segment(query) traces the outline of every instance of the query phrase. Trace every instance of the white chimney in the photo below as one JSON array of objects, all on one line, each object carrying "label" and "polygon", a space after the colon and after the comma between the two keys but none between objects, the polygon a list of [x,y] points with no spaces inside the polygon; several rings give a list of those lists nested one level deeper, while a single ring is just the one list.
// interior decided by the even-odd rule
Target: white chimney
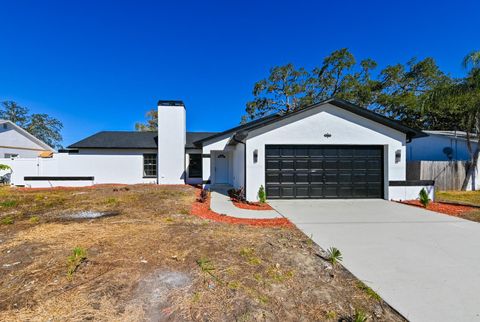
[{"label": "white chimney", "polygon": [[185,155],[186,133],[186,111],[183,101],[166,101],[162,100],[158,102],[158,184],[184,184],[185,168]]}]

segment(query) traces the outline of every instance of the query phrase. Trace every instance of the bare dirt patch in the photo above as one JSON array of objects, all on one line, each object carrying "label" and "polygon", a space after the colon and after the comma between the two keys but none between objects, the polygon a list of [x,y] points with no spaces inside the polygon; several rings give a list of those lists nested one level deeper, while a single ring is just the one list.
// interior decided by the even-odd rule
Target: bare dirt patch
[{"label": "bare dirt patch", "polygon": [[[190,215],[197,189],[186,186],[168,186],[138,185],[122,190],[107,187],[39,191],[0,189],[0,199],[10,201],[0,208],[0,219],[10,216],[14,222],[0,226],[0,321],[78,321],[88,320],[113,321],[137,321],[170,320],[174,321],[241,320],[245,321],[268,320],[297,321],[351,318],[358,309],[367,313],[371,320],[398,321],[404,320],[384,302],[359,287],[359,281],[340,266],[334,268],[317,254],[323,252],[296,228],[268,227],[253,227],[248,225],[220,223]],[[114,211],[120,215],[84,220],[63,220],[64,214],[81,211],[103,212]],[[79,260],[77,268],[70,278],[67,277],[68,262],[75,248],[85,250],[85,259]],[[3,264],[11,264],[17,262],[22,263],[3,268]]]}]

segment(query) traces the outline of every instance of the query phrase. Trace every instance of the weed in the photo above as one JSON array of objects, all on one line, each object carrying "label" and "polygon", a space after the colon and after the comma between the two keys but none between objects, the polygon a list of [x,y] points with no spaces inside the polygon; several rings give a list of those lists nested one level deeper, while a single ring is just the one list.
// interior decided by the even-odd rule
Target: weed
[{"label": "weed", "polygon": [[325,314],[325,318],[328,320],[335,320],[337,318],[337,314],[336,312],[332,310],[333,311],[329,311]]},{"label": "weed", "polygon": [[266,201],[266,194],[265,189],[263,185],[261,185],[258,192],[258,198],[260,203],[265,203]]},{"label": "weed", "polygon": [[199,266],[201,270],[209,275],[217,281],[222,284],[222,281],[212,272],[216,269],[215,268],[213,264],[209,259],[205,258],[201,258],[196,261],[196,262],[198,266]]},{"label": "weed", "polygon": [[307,246],[312,247],[314,243],[313,240],[313,234],[311,234],[309,238],[308,237],[306,244],[307,242]]},{"label": "weed", "polygon": [[258,265],[261,263],[261,259],[255,255],[255,250],[252,248],[245,247],[240,250],[240,255],[245,258],[247,259],[248,263],[250,263],[252,265]]},{"label": "weed", "polygon": [[174,222],[174,219],[170,217],[168,217],[164,219],[165,222],[170,223]]},{"label": "weed", "polygon": [[426,208],[430,202],[431,201],[425,188],[421,188],[423,189],[419,192],[419,199],[421,204]]},{"label": "weed", "polygon": [[367,321],[368,317],[366,313],[362,310],[355,310],[355,314],[353,316],[352,321],[355,322],[363,322]]},{"label": "weed", "polygon": [[118,199],[114,198],[115,197],[111,197],[106,199],[106,204],[113,205],[117,204],[119,202]]},{"label": "weed", "polygon": [[332,247],[327,250],[327,260],[333,264],[331,265],[336,265],[337,263],[342,261],[343,259],[342,255],[339,249],[335,248],[336,247]]},{"label": "weed", "polygon": [[358,281],[358,285],[357,283],[358,288],[362,290],[370,297],[378,301],[382,300],[381,299],[381,297],[372,289],[362,282],[360,281]]},{"label": "weed", "polygon": [[0,222],[0,224],[5,225],[9,225],[14,223],[14,220],[12,216],[7,216],[3,218],[2,218]]},{"label": "weed", "polygon": [[267,304],[269,302],[269,298],[267,296],[263,295],[259,295],[258,298],[259,302],[262,304]]},{"label": "weed", "polygon": [[201,293],[197,292],[194,292],[192,298],[192,302],[195,303],[199,302],[201,298]]},{"label": "weed", "polygon": [[8,200],[0,202],[0,207],[8,208],[17,206],[18,204],[19,203],[15,200]]},{"label": "weed", "polygon": [[68,279],[72,279],[75,272],[80,265],[81,263],[85,261],[87,257],[87,253],[85,248],[79,247],[75,247],[72,251],[72,255],[68,256],[67,259],[67,277]]},{"label": "weed", "polygon": [[235,290],[240,288],[241,284],[239,281],[235,281],[228,283],[228,288],[234,290]]},{"label": "weed", "polygon": [[35,224],[39,222],[40,218],[37,216],[34,216],[30,217],[29,221],[31,224]]},{"label": "weed", "polygon": [[276,282],[283,282],[288,279],[293,277],[294,276],[294,272],[293,271],[289,271],[283,272],[281,271],[278,264],[274,266],[272,266],[267,270],[267,274],[269,278]]}]

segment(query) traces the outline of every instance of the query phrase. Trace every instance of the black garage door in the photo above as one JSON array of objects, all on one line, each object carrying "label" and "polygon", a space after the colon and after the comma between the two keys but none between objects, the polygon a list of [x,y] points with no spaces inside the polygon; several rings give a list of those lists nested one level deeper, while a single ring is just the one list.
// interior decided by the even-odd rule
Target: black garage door
[{"label": "black garage door", "polygon": [[379,146],[305,145],[266,145],[266,186],[267,198],[271,199],[316,198],[383,198],[383,147]]}]

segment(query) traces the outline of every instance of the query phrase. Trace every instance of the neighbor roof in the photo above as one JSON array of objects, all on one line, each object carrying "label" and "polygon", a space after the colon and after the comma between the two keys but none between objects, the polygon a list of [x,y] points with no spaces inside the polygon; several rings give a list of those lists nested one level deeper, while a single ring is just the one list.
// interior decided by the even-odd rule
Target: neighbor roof
[{"label": "neighbor roof", "polygon": [[[434,135],[446,137],[455,139],[459,139],[466,140],[467,138],[467,132],[463,131],[445,130],[438,130],[434,131],[426,130],[424,132],[429,135]],[[474,133],[470,133],[470,137],[473,138],[477,138],[477,135]]]},{"label": "neighbor roof", "polygon": [[8,124],[18,132],[28,138],[32,141],[44,148],[47,151],[55,151],[54,149],[44,142],[33,135],[31,134],[27,131],[14,123],[8,120],[0,119],[0,124]]},{"label": "neighbor roof", "polygon": [[367,109],[340,99],[332,98],[316,104],[310,105],[292,112],[291,113],[279,112],[250,122],[213,135],[197,141],[194,143],[200,146],[203,142],[232,133],[233,134],[241,132],[244,133],[258,128],[304,112],[326,104],[331,104],[376,122],[397,130],[406,134],[408,138],[427,136],[422,131],[408,127],[395,120],[383,116]]},{"label": "neighbor roof", "polygon": [[[143,132],[139,131],[102,131],[88,137],[69,146],[70,149],[87,148],[116,149],[157,149],[158,145],[158,133],[154,131]],[[186,132],[186,148],[194,148],[193,142],[215,134],[214,132]]]}]

